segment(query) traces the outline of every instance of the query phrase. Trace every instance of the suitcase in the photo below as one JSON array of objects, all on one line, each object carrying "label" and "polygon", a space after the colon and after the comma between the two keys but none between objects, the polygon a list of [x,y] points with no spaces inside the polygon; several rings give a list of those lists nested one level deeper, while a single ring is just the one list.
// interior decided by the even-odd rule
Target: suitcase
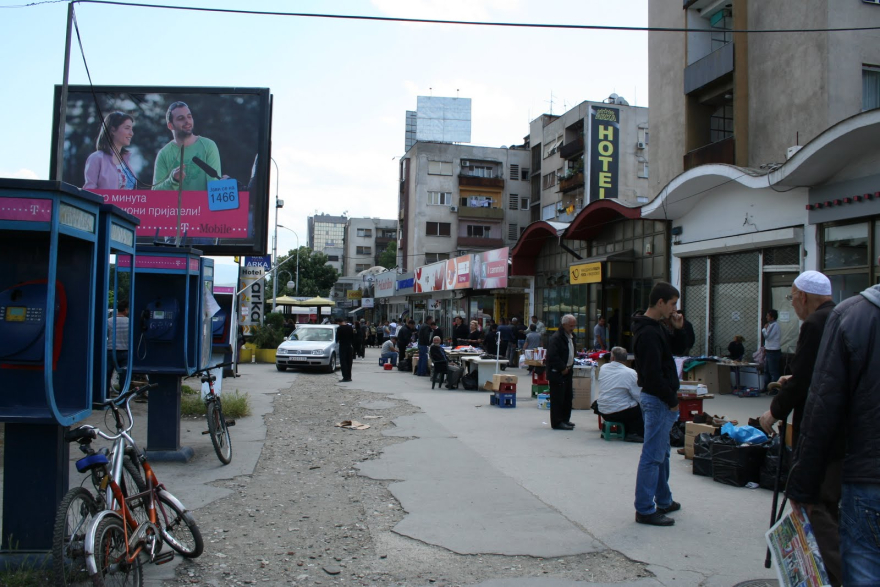
[{"label": "suitcase", "polygon": [[447,387],[457,389],[461,378],[464,372],[463,368],[459,366],[450,365],[447,370],[446,383]]}]

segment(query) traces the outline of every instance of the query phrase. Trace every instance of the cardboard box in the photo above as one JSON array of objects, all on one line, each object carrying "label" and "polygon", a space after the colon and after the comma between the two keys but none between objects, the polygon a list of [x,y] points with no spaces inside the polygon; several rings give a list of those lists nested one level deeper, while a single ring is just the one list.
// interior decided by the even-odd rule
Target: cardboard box
[{"label": "cardboard box", "polygon": [[705,424],[698,424],[691,422],[687,422],[685,429],[685,459],[693,459],[694,453],[694,440],[699,434],[706,433],[714,435],[717,429],[714,426]]},{"label": "cardboard box", "polygon": [[718,394],[723,395],[732,393],[731,378],[731,371],[729,366],[710,362],[698,366],[685,373],[686,380],[690,383],[701,383],[706,385],[709,394]]},{"label": "cardboard box", "polygon": [[573,393],[572,408],[580,410],[589,410],[592,403],[591,396],[591,378],[573,378]]},{"label": "cardboard box", "polygon": [[542,360],[532,360],[526,359],[524,363],[528,366],[535,366],[540,367],[544,366],[544,361]]},{"label": "cardboard box", "polygon": [[499,374],[493,374],[492,382],[493,388],[497,390],[499,388],[499,384],[503,383],[512,384],[517,384],[519,378],[515,375]]}]

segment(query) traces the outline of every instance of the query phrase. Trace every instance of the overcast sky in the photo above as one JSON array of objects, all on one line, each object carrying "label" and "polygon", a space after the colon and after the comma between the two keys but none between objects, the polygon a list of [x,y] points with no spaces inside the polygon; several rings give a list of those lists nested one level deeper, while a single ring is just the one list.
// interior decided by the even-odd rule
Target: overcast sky
[{"label": "overcast sky", "polygon": [[[388,23],[272,16],[258,16],[77,4],[76,14],[93,83],[100,85],[215,86],[268,87],[274,95],[273,156],[279,166],[279,195],[285,202],[278,221],[297,232],[302,245],[307,244],[306,217],[317,212],[388,218],[396,217],[398,158],[404,152],[405,110],[415,110],[417,95],[458,96],[472,98],[472,144],[490,146],[521,144],[530,120],[551,109],[556,115],[584,100],[602,100],[615,91],[634,105],[648,106],[647,33],[583,31]],[[61,82],[67,6],[64,2],[12,9],[27,0],[0,0],[0,75],[0,176],[48,179],[52,118],[53,85]],[[239,8],[256,10],[512,22],[647,26],[647,0],[335,0],[252,0],[248,2],[163,0],[162,4]],[[88,83],[79,48],[74,37],[70,84]],[[290,231],[279,230],[279,252],[294,248],[297,240]],[[228,281],[233,274],[220,270],[217,281]],[[273,166],[272,197],[276,185]]]}]

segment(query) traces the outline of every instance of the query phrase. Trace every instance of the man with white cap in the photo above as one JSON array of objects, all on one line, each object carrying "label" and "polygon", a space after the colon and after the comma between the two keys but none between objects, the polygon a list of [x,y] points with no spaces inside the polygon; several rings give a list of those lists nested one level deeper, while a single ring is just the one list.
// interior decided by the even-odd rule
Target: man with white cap
[{"label": "man with white cap", "polygon": [[[761,416],[760,421],[763,428],[769,432],[774,422],[787,418],[792,412],[792,448],[796,447],[800,433],[801,422],[826,322],[835,306],[831,296],[831,284],[828,277],[818,271],[804,271],[795,280],[788,298],[799,319],[803,321],[791,366],[792,374],[778,379],[781,386],[768,411]],[[837,456],[828,467],[822,489],[821,502],[810,517],[821,553],[834,585],[839,585],[840,563],[837,502],[840,498],[840,458],[844,452],[841,444],[834,449]]]}]

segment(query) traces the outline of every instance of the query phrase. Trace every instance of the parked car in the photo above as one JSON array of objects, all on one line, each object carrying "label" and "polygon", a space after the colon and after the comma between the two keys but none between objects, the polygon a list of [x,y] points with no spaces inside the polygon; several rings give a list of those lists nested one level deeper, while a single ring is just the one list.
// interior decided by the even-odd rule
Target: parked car
[{"label": "parked car", "polygon": [[308,325],[304,324],[298,326],[285,341],[280,344],[276,352],[276,367],[278,371],[284,371],[288,368],[321,368],[330,374],[336,370],[338,363],[338,344],[336,340],[336,331],[339,325]]}]

